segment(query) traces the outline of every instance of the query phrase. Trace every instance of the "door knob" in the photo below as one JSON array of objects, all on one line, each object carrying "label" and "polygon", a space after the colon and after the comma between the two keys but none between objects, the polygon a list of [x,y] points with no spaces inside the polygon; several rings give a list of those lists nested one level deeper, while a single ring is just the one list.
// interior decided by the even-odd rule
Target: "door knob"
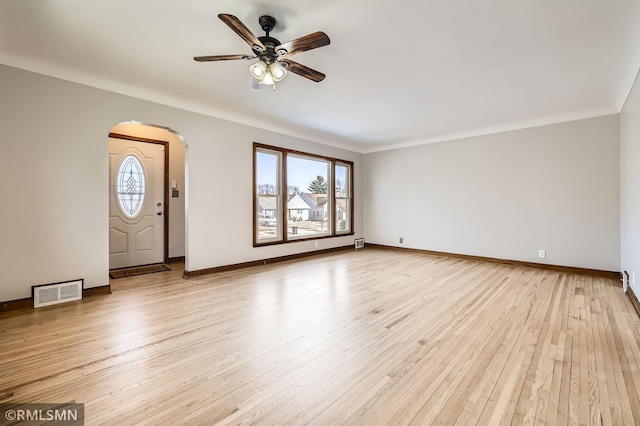
[{"label": "door knob", "polygon": [[157,215],[160,216],[162,216],[163,212],[161,211],[157,211]]}]

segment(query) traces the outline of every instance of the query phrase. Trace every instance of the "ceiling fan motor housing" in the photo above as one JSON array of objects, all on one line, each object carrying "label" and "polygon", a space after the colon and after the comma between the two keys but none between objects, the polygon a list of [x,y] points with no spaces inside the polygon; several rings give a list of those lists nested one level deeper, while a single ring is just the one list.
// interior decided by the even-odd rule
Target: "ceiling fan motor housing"
[{"label": "ceiling fan motor housing", "polygon": [[265,51],[261,51],[253,49],[254,53],[262,60],[268,63],[274,62],[278,56],[275,50],[275,48],[281,44],[280,41],[274,38],[266,36],[257,37],[267,49]]},{"label": "ceiling fan motor housing", "polygon": [[265,36],[257,37],[266,48],[265,52],[260,49],[253,48],[254,53],[262,60],[268,64],[275,62],[278,56],[278,54],[275,49],[277,46],[281,45],[280,41],[268,35],[276,27],[276,19],[268,15],[264,15],[259,18],[259,23],[262,29],[266,34]]}]

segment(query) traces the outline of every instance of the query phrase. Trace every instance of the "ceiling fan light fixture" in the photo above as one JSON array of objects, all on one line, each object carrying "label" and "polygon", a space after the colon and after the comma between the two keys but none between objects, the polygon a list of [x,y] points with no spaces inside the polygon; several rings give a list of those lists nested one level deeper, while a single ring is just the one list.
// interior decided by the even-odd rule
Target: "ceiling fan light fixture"
[{"label": "ceiling fan light fixture", "polygon": [[267,72],[267,66],[265,62],[261,61],[257,61],[256,63],[252,64],[249,68],[251,75],[255,78],[261,80],[259,79],[265,78],[264,77]]},{"label": "ceiling fan light fixture", "polygon": [[270,72],[276,82],[281,80],[286,76],[287,72],[286,68],[281,64],[277,62],[275,62],[270,65]]}]

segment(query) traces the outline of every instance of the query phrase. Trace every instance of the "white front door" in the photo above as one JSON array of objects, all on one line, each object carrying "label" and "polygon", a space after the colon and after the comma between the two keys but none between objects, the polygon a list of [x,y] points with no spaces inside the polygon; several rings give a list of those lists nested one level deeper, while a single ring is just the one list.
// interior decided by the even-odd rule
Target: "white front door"
[{"label": "white front door", "polygon": [[164,194],[165,146],[161,144],[128,141],[121,139],[109,138],[110,177],[109,204],[109,268],[112,269],[164,262]]}]

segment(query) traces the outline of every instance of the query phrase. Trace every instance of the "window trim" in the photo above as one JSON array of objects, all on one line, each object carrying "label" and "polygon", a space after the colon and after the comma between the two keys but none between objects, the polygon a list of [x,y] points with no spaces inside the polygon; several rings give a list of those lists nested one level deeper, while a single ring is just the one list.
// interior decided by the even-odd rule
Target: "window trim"
[{"label": "window trim", "polygon": [[[253,247],[259,247],[339,237],[354,235],[354,193],[353,189],[354,163],[351,161],[279,147],[253,142],[253,181],[252,185],[253,211],[252,215],[253,229]],[[329,233],[315,236],[298,236],[292,237],[288,235],[287,206],[288,199],[287,178],[287,159],[288,155],[320,160],[329,162],[329,170],[327,194],[331,206],[328,219],[331,229]],[[278,215],[277,239],[258,240],[259,226],[257,219],[258,215],[257,170],[257,155],[258,151],[271,151],[279,154],[277,191],[280,195],[281,203]],[[349,205],[349,230],[341,232],[337,231],[336,211],[335,170],[337,164],[349,167],[348,195]]]}]

